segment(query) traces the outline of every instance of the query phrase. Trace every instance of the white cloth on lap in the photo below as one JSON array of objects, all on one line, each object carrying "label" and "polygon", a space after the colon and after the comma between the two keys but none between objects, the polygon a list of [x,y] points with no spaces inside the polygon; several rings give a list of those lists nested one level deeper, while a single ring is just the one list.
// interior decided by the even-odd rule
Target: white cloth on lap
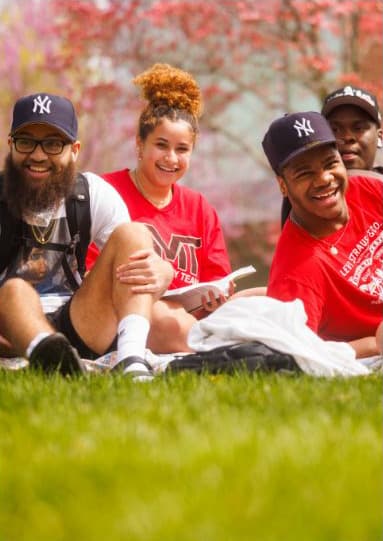
[{"label": "white cloth on lap", "polygon": [[227,302],[207,317],[195,323],[189,332],[188,343],[190,347],[199,352],[207,351],[220,346],[257,340],[280,351],[293,355],[297,363],[305,373],[316,376],[339,376],[365,375],[372,372],[355,358],[355,352],[351,346],[344,342],[324,341],[307,326],[307,318],[302,301],[298,299],[290,302],[284,302],[268,297],[255,296],[234,299]]}]

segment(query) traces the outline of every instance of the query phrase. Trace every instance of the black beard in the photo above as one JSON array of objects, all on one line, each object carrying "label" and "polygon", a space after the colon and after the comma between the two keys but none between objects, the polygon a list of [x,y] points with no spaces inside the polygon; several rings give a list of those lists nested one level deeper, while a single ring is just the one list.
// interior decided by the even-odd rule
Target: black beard
[{"label": "black beard", "polygon": [[54,164],[48,181],[37,188],[31,186],[25,176],[23,168],[17,165],[13,161],[10,152],[5,159],[4,174],[3,193],[9,209],[12,214],[18,218],[22,218],[24,213],[34,213],[43,211],[51,208],[69,196],[73,189],[76,177],[76,171],[75,164],[72,160],[61,172],[57,172],[57,168]]}]

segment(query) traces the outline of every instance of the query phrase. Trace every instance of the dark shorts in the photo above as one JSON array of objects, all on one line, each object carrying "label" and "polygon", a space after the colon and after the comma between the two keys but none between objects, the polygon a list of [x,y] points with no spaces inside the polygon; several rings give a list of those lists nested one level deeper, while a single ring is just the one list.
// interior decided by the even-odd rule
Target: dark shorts
[{"label": "dark shorts", "polygon": [[[71,322],[69,314],[71,299],[69,301],[54,312],[46,315],[48,319],[58,332],[60,332],[66,336],[72,345],[72,346],[76,348],[79,354],[83,358],[92,360],[101,356],[102,354],[97,353],[90,349],[80,337],[77,333]],[[117,336],[110,346],[103,352],[106,353],[117,349]]]}]

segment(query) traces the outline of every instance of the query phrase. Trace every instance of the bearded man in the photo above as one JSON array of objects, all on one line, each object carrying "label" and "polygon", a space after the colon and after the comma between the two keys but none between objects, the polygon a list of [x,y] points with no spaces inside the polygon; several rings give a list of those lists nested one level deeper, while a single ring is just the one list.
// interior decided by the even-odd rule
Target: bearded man
[{"label": "bearded man", "polygon": [[[117,348],[117,364],[123,371],[141,377],[150,376],[151,368],[144,359],[145,344],[149,333],[153,305],[166,289],[172,278],[173,273],[170,265],[155,254],[150,233],[142,224],[132,223],[125,205],[115,190],[93,172],[82,175],[89,197],[90,229],[86,243],[93,240],[102,251],[96,265],[85,277],[75,248],[83,241],[81,229],[72,236],[66,204],[73,195],[77,181],[76,163],[80,150],[80,142],[77,137],[77,117],[72,103],[67,98],[45,93],[23,96],[15,103],[11,128],[8,140],[9,150],[2,179],[3,188],[0,209],[0,248],[2,254],[0,264],[0,332],[2,336],[2,354],[27,356],[31,366],[48,371],[58,370],[63,374],[82,373],[84,368],[80,357],[91,359]],[[9,230],[18,226],[18,233]]]}]

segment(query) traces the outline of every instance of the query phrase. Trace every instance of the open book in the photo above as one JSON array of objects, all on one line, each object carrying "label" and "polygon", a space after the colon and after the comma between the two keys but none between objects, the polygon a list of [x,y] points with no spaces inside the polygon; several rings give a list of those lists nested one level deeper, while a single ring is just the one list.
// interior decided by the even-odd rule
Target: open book
[{"label": "open book", "polygon": [[256,269],[251,265],[237,269],[230,274],[220,279],[214,280],[210,282],[201,282],[180,288],[169,290],[161,297],[166,300],[170,300],[179,302],[182,304],[186,311],[191,312],[202,307],[202,297],[203,295],[207,296],[209,290],[213,290],[215,294],[216,298],[218,298],[220,293],[228,295],[229,285],[231,281],[235,281],[250,275],[256,272]]}]

